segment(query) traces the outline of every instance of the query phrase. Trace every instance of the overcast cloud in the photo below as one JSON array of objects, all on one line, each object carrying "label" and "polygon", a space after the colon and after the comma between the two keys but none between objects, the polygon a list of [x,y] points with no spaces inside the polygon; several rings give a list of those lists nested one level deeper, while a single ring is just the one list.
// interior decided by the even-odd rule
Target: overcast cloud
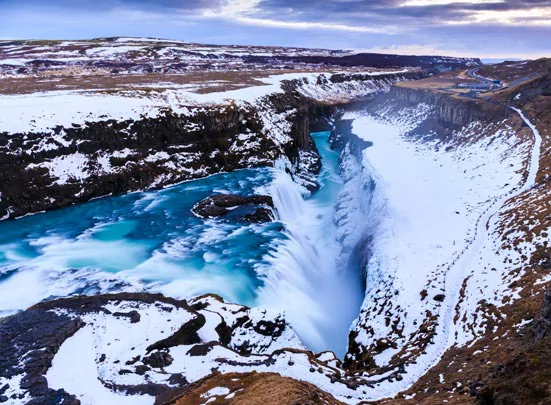
[{"label": "overcast cloud", "polygon": [[133,0],[0,0],[0,38],[73,39],[112,36],[146,36],[172,38],[198,42],[278,45],[357,49],[382,52],[460,55],[486,57],[528,57],[551,56],[551,1],[535,0],[338,0],[162,0],[153,1]]}]

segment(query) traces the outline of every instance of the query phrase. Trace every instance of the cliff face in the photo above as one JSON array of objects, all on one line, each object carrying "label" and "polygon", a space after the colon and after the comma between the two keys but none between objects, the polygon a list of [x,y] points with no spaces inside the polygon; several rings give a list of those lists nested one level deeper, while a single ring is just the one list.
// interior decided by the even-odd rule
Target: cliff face
[{"label": "cliff face", "polygon": [[[379,102],[384,102],[390,100],[401,102],[413,105],[422,103],[434,106],[435,110],[436,124],[440,123],[436,129],[447,131],[459,128],[472,122],[479,121],[483,121],[496,122],[507,118],[511,116],[511,112],[505,105],[472,99],[466,98],[460,98],[443,93],[416,88],[411,88],[400,86],[394,86],[387,95],[381,98]],[[434,121],[431,125],[435,125]]]},{"label": "cliff face", "polygon": [[[183,115],[168,111],[156,118],[143,118],[139,120],[93,122],[68,128],[55,127],[54,137],[44,133],[2,134],[0,140],[4,152],[0,160],[0,171],[9,174],[0,178],[0,188],[2,195],[0,210],[14,216],[64,206],[99,196],[157,187],[223,171],[229,171],[245,167],[267,164],[279,154],[277,146],[264,132],[255,109],[231,105],[207,110],[192,110],[190,115]],[[69,170],[77,164],[79,171]]]},{"label": "cliff face", "polygon": [[[183,181],[238,169],[271,165],[279,156],[286,156],[294,166],[295,178],[309,188],[316,188],[314,176],[320,168],[320,160],[310,134],[312,128],[331,128],[330,121],[338,105],[389,89],[393,81],[404,80],[408,74],[379,76],[359,75],[337,75],[282,81],[280,91],[249,101],[225,101],[217,104],[181,106],[168,103],[152,116],[144,114],[137,118],[123,120],[107,119],[101,115],[85,118],[72,124],[35,131],[0,133],[0,170],[7,174],[0,179],[0,218],[11,218],[35,212],[58,208],[104,195],[116,195],[131,191],[163,187]],[[27,127],[33,129],[34,117],[27,117],[31,124]],[[412,78],[422,73],[414,72]]]}]

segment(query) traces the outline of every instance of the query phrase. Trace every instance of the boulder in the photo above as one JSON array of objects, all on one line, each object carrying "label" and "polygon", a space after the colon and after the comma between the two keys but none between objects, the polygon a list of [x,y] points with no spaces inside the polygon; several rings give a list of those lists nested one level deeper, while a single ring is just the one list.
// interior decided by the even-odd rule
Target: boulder
[{"label": "boulder", "polygon": [[264,195],[246,196],[242,196],[230,194],[217,194],[208,197],[195,204],[191,211],[200,218],[219,218],[223,217],[257,223],[264,222],[268,222],[274,220],[273,202],[272,197]]}]

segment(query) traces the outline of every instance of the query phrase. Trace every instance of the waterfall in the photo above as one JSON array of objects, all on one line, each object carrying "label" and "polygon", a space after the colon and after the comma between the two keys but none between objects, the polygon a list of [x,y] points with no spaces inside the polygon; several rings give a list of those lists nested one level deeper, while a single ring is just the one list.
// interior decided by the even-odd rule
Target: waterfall
[{"label": "waterfall", "polygon": [[343,249],[335,216],[338,198],[343,186],[343,181],[338,174],[338,154],[330,150],[326,137],[322,140],[316,138],[324,167],[320,176],[321,189],[310,196],[306,190],[294,182],[285,169],[285,164],[281,160],[274,168],[274,178],[270,190],[278,215],[278,219],[285,227],[285,237],[265,259],[265,264],[257,266],[257,272],[265,283],[258,291],[257,302],[259,306],[283,310],[288,320],[308,348],[314,351],[332,350],[342,358],[345,352],[350,325],[357,316],[363,297],[363,290],[360,273],[363,270],[351,271],[344,265],[343,253],[351,249]]}]

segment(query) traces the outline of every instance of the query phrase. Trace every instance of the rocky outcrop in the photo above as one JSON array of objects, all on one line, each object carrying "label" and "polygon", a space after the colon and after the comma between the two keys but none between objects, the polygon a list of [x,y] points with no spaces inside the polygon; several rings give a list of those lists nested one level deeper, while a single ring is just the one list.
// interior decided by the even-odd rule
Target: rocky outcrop
[{"label": "rocky outcrop", "polygon": [[540,341],[550,335],[551,331],[551,290],[546,290],[543,295],[543,299],[538,318],[533,322],[532,329],[536,342]]},{"label": "rocky outcrop", "polygon": [[[0,382],[8,381],[0,385],[0,403],[9,403],[26,399],[33,404],[65,403],[74,405],[81,404],[74,396],[62,390],[54,390],[50,388],[44,375],[52,364],[52,360],[63,342],[70,337],[84,325],[81,319],[72,319],[63,315],[57,315],[51,312],[31,309],[22,315],[10,317],[0,320]],[[13,377],[20,376],[19,382]]]},{"label": "rocky outcrop", "polygon": [[349,119],[340,119],[335,121],[335,129],[332,133],[330,140],[332,148],[341,151],[348,147],[349,152],[355,157],[360,160],[362,151],[366,148],[372,146],[372,142],[363,140],[352,132],[352,126],[353,120]]},{"label": "rocky outcrop", "polygon": [[[270,164],[282,152],[263,129],[259,118],[253,108],[230,105],[209,110],[200,109],[185,116],[166,111],[164,115],[157,118],[143,118],[137,121],[113,121],[93,122],[70,128],[56,127],[53,135],[43,133],[23,134],[0,134],[0,147],[3,151],[0,161],[0,171],[9,174],[0,179],[1,200],[0,211],[14,218],[27,213],[57,208],[103,195],[115,195],[134,190],[154,188],[219,172]],[[63,173],[77,164],[80,177]]]},{"label": "rocky outcrop", "polygon": [[[297,63],[333,65],[346,67],[355,66],[386,68],[409,66],[417,66],[439,72],[462,68],[468,66],[482,66],[481,60],[477,58],[460,58],[432,56],[396,55],[369,53],[358,53],[358,54],[335,57],[309,56],[280,56],[278,59],[288,63],[297,64]],[[247,61],[258,63],[266,61],[267,57],[255,56],[247,57]]]},{"label": "rocky outcrop", "polygon": [[511,116],[511,111],[504,105],[487,101],[465,98],[461,98],[444,93],[420,88],[413,88],[402,86],[394,86],[387,95],[378,98],[377,103],[383,103],[393,100],[394,104],[402,107],[405,105],[417,105],[422,103],[434,106],[435,110],[436,121],[427,121],[420,129],[420,131],[430,130],[434,132],[450,133],[452,131],[461,127],[477,121],[499,122]]},{"label": "rocky outcrop", "polygon": [[[37,404],[66,403],[75,405],[80,403],[73,394],[49,388],[48,373],[51,368],[53,359],[67,340],[81,333],[95,336],[91,347],[78,346],[81,351],[94,351],[99,380],[106,388],[129,394],[164,395],[175,387],[188,388],[191,382],[224,368],[248,369],[260,366],[270,366],[289,357],[281,349],[288,346],[300,351],[302,347],[298,338],[281,314],[270,314],[265,311],[225,303],[218,297],[212,295],[196,298],[189,303],[153,294],[121,294],[70,298],[44,302],[0,321],[0,403],[16,400],[20,403]],[[78,370],[85,357],[78,350],[70,355],[76,364],[58,363],[56,367]],[[201,367],[204,362],[209,367]]]},{"label": "rocky outcrop", "polygon": [[241,219],[247,222],[265,222],[273,220],[275,216],[273,211],[274,207],[272,197],[263,195],[249,196],[242,196],[226,194],[217,194],[206,198],[195,204],[192,210],[194,214],[202,218],[211,218],[226,217],[229,213],[233,219]]}]

